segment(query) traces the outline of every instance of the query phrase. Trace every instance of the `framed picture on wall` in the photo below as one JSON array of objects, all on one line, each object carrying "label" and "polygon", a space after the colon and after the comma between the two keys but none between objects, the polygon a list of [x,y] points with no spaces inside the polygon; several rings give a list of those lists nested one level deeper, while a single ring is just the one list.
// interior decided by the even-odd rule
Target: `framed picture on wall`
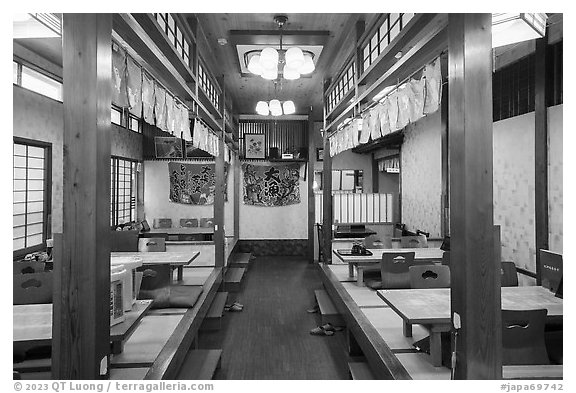
[{"label": "framed picture on wall", "polygon": [[323,161],[323,148],[316,148],[316,160],[319,161]]},{"label": "framed picture on wall", "polygon": [[244,139],[245,159],[265,159],[265,134],[244,134]]},{"label": "framed picture on wall", "polygon": [[183,158],[182,144],[182,140],[178,138],[172,137],[154,137],[155,146],[155,150],[156,158]]}]

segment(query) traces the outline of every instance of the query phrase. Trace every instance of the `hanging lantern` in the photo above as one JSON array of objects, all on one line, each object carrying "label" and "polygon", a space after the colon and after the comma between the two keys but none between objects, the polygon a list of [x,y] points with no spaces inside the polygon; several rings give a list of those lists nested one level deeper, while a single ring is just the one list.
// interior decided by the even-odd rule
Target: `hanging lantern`
[{"label": "hanging lantern", "polygon": [[269,109],[268,104],[264,101],[259,101],[256,106],[256,112],[261,115],[263,116],[267,116],[269,113]]},{"label": "hanging lantern", "polygon": [[270,70],[264,69],[262,74],[260,75],[265,79],[270,80],[274,80],[278,78],[278,73],[277,69]]}]

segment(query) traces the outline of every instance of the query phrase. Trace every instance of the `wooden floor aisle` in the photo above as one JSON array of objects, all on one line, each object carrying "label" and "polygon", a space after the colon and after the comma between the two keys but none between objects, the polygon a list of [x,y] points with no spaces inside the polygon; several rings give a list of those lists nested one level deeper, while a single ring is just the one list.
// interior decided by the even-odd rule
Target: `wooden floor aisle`
[{"label": "wooden floor aisle", "polygon": [[243,312],[225,312],[223,327],[220,331],[200,334],[199,347],[208,349],[223,348],[221,369],[217,371],[215,379],[241,380],[248,379],[347,379],[347,358],[345,350],[345,336],[343,330],[332,336],[311,336],[308,331],[321,323],[319,314],[310,314],[306,312],[314,303],[314,290],[323,287],[316,267],[307,263],[303,258],[285,257],[257,257],[244,279],[243,288],[240,293],[230,294],[229,302],[236,299],[245,305]]}]

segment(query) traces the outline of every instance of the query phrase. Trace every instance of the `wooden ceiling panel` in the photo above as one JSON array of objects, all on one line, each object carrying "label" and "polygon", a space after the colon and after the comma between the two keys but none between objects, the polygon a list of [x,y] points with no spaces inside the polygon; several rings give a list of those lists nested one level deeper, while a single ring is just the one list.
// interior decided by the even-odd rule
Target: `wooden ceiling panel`
[{"label": "wooden ceiling panel", "polygon": [[[242,114],[254,114],[257,101],[277,98],[281,100],[292,99],[295,103],[298,114],[306,114],[310,106],[314,107],[313,118],[320,120],[322,116],[322,82],[326,75],[332,75],[341,65],[345,59],[337,53],[344,50],[346,56],[352,49],[353,41],[347,38],[353,37],[356,21],[361,20],[369,20],[374,14],[288,14],[288,23],[284,26],[284,30],[313,31],[329,31],[327,42],[321,54],[315,72],[309,77],[304,77],[294,81],[282,80],[281,89],[278,85],[278,95],[274,97],[274,83],[257,76],[241,76],[237,55],[230,32],[234,30],[277,30],[274,18],[275,14],[268,13],[258,14],[242,14],[220,13],[218,14],[195,14],[206,37],[207,44],[214,53],[215,65],[214,74],[219,76],[224,75],[224,83],[234,102],[235,111]],[[216,41],[220,38],[227,38],[228,44],[222,46]]]}]

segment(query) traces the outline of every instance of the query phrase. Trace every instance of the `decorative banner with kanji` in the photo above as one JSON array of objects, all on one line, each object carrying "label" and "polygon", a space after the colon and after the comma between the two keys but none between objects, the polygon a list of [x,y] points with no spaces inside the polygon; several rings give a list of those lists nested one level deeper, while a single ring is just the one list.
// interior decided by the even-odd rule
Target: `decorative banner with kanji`
[{"label": "decorative banner with kanji", "polygon": [[245,204],[249,205],[264,206],[283,206],[300,203],[300,193],[299,188],[300,168],[299,164],[279,165],[261,165],[243,164],[244,184],[243,200]]},{"label": "decorative banner with kanji", "polygon": [[[192,164],[173,162],[169,162],[168,166],[170,178],[170,201],[183,204],[206,205],[214,204],[214,194],[216,182],[215,175],[215,164]],[[225,184],[227,185],[227,178],[228,169],[226,164],[225,169]]]}]

